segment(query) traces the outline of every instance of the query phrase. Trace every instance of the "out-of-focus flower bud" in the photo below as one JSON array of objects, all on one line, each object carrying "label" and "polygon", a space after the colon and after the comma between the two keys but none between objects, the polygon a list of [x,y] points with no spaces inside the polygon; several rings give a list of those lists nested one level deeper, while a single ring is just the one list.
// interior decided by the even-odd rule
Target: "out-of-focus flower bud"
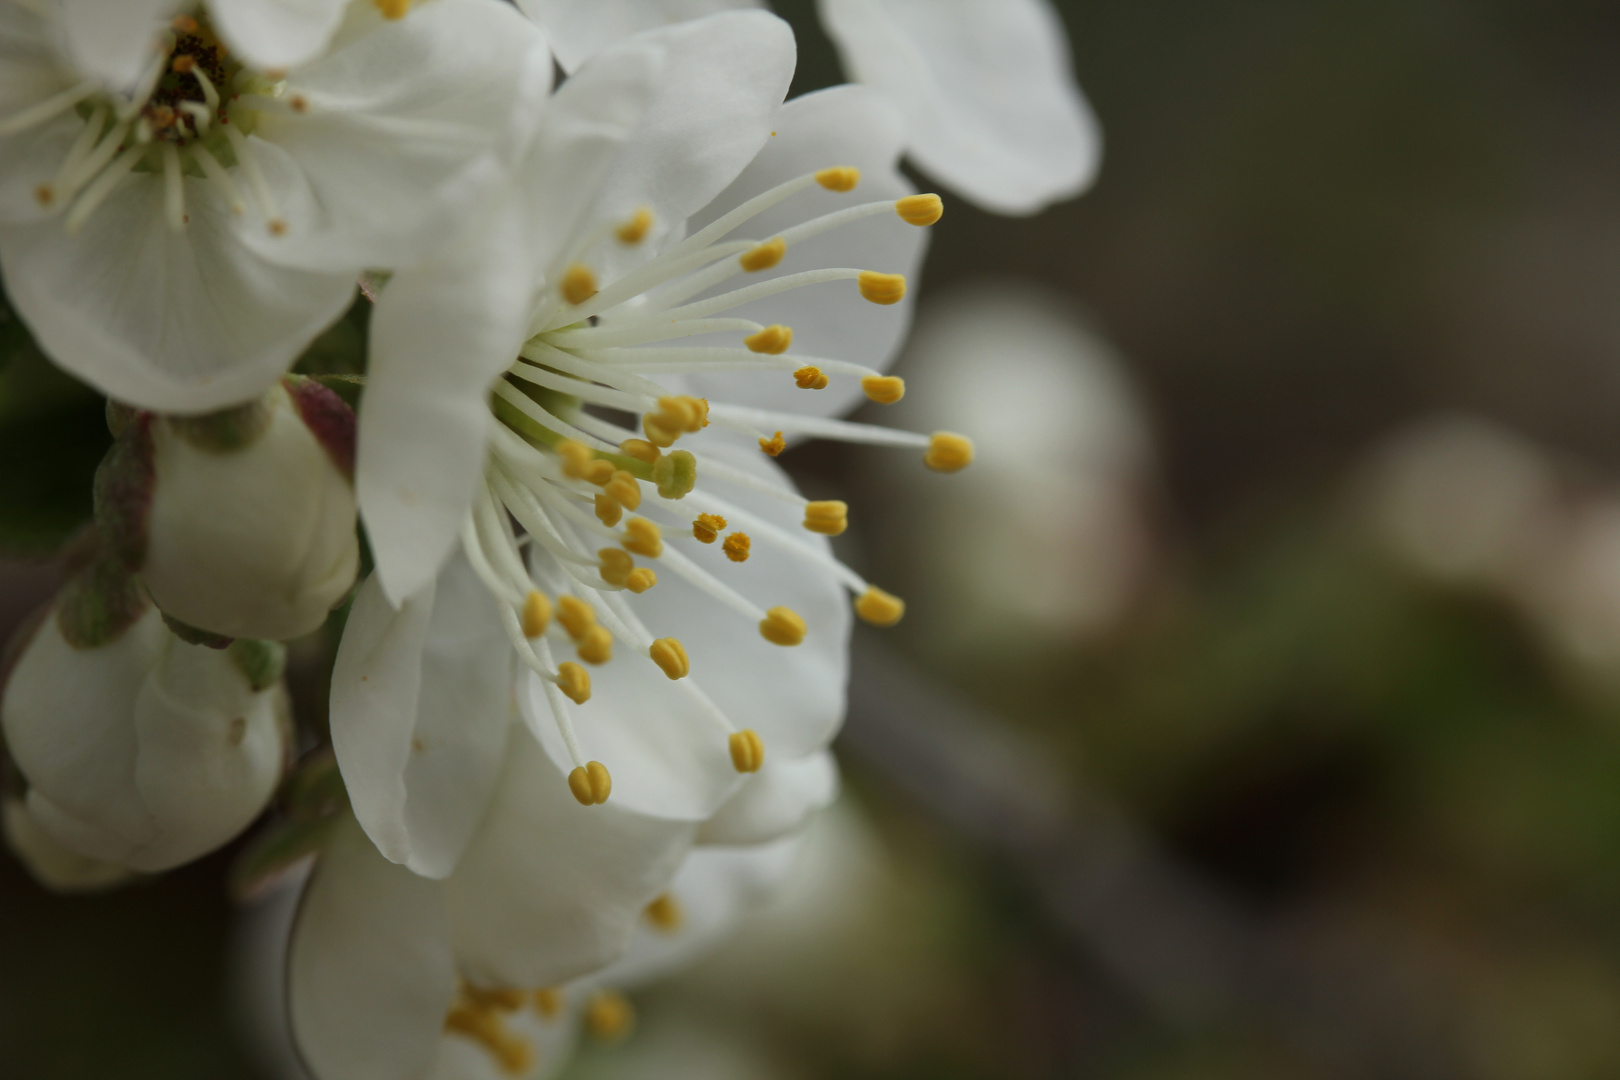
[{"label": "out-of-focus flower bud", "polygon": [[162,871],[203,855],[234,838],[265,807],[282,774],[288,737],[286,695],[280,683],[284,652],[279,644],[243,639],[221,650],[186,643],[174,634],[116,563],[103,559],[71,581],[21,651],[0,697],[0,723],[10,755],[27,784],[25,807],[30,823],[61,847],[87,858],[145,872]]},{"label": "out-of-focus flower bud", "polygon": [[29,813],[22,799],[7,797],[0,804],[0,823],[7,845],[40,884],[56,892],[67,893],[92,892],[112,887],[129,879],[133,872],[123,867],[84,856],[61,845],[42,829]]},{"label": "out-of-focus flower bud", "polygon": [[352,410],[333,392],[313,380],[290,375],[256,403],[200,417],[169,417],[111,407],[108,418],[117,439],[96,477],[97,522],[127,568],[139,573],[150,596],[171,620],[223,637],[285,640],[313,632],[353,585],[359,565],[353,473],[354,421]]}]

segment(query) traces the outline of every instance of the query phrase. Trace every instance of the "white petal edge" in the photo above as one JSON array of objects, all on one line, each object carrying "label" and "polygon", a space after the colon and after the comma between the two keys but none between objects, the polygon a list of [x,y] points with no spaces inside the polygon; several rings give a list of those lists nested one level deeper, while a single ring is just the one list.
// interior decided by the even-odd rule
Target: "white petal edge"
[{"label": "white petal edge", "polygon": [[590,57],[623,39],[640,32],[730,9],[763,7],[761,0],[517,0],[518,7],[545,29],[558,60],[564,70],[571,73]]},{"label": "white petal edge", "polygon": [[636,815],[610,801],[588,808],[575,801],[562,774],[527,734],[517,733],[511,743],[503,776],[483,827],[445,888],[456,954],[463,975],[478,986],[552,987],[602,967],[623,953],[642,909],[668,885],[691,841],[693,826]]},{"label": "white petal edge", "polygon": [[324,49],[341,23],[349,0],[208,0],[209,12],[222,39],[239,57],[260,70],[286,70],[311,60]]},{"label": "white petal edge", "polygon": [[294,923],[287,961],[288,1001],[293,1036],[313,1076],[350,1080],[412,1080],[430,1074],[456,975],[446,922],[442,885],[382,858],[353,819],[345,818],[336,828],[307,887]]},{"label": "white petal edge", "polygon": [[839,792],[839,773],[835,759],[828,750],[801,758],[767,757],[764,766],[712,817],[698,828],[697,843],[707,845],[750,845],[768,843],[800,830],[815,813],[831,804]]},{"label": "white petal edge", "polygon": [[852,78],[889,94],[907,115],[909,154],[922,169],[985,209],[1004,214],[1027,215],[1082,192],[1094,179],[1100,159],[1101,133],[1094,115],[1074,80],[1063,23],[1046,0],[818,0],[822,22],[836,44]]},{"label": "white petal edge", "polygon": [[353,277],[283,269],[262,261],[237,242],[228,208],[214,184],[190,178],[183,181],[189,224],[176,232],[165,221],[163,182],[157,175],[132,176],[96,210],[77,234],[68,235],[60,218],[0,230],[0,263],[12,301],[45,351],[61,366],[111,396],[143,408],[179,413],[208,411],[249,400],[273,383],[312,340],[344,312],[354,292]]},{"label": "white petal edge", "polygon": [[442,878],[453,870],[483,816],[492,796],[510,726],[511,653],[491,598],[462,558],[452,560],[434,584],[395,609],[388,603],[374,574],[357,593],[333,669],[331,721],[333,744],[357,818],[385,857],[427,877]]}]

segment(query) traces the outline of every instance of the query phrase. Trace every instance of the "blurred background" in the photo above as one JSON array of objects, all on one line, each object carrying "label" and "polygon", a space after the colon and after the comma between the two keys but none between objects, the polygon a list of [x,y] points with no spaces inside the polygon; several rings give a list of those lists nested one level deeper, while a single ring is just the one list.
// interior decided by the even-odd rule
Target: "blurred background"
[{"label": "blurred background", "polygon": [[[990,217],[954,200],[934,235],[914,335],[900,366],[912,392],[885,419],[973,434],[980,452],[972,471],[945,479],[871,449],[807,446],[783,458],[813,497],[845,497],[854,511],[842,554],[912,605],[895,631],[858,636],[842,802],[813,833],[797,883],[705,964],[638,997],[636,1037],[582,1053],[570,1076],[594,1078],[1026,1078],[1310,1080],[1361,1077],[1575,1080],[1620,1076],[1620,157],[1620,8],[1581,0],[1321,0],[1317,3],[1059,0],[1080,77],[1107,135],[1101,181],[1082,199],[1026,221]],[[7,1080],[256,1077],[226,994],[229,851],[158,880],[106,895],[56,899],[0,856],[0,1074]],[[89,478],[105,444],[100,401],[47,369],[0,311],[0,618],[8,631],[54,587],[46,555],[89,513]],[[797,93],[839,81],[808,2],[782,3],[801,40]],[[313,655],[299,694],[320,709]],[[364,332],[359,320],[339,324],[326,346]]]}]

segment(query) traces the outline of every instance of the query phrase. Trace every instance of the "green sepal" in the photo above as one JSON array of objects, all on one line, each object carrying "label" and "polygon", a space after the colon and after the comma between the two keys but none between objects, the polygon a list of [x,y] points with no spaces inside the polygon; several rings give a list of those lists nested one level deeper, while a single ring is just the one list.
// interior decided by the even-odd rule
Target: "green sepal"
[{"label": "green sepal", "polygon": [[281,678],[286,666],[286,649],[278,642],[253,639],[237,639],[230,642],[227,648],[227,655],[246,678],[255,692],[261,692],[276,684]]},{"label": "green sepal", "polygon": [[319,852],[325,845],[338,819],[334,816],[312,821],[281,820],[268,825],[241,851],[231,869],[228,882],[229,895],[238,903],[248,901],[281,874],[306,858]]},{"label": "green sepal", "polygon": [[149,602],[133,576],[117,558],[104,555],[83,568],[65,584],[59,595],[56,614],[59,631],[71,646],[82,649],[97,648],[115,641],[146,612]]},{"label": "green sepal", "polygon": [[164,612],[161,616],[165,624],[176,637],[188,644],[218,650],[225,649],[233,643],[233,638],[196,627],[179,620]]},{"label": "green sepal", "polygon": [[255,442],[269,426],[273,417],[273,407],[267,398],[263,397],[253,402],[197,416],[169,416],[164,419],[175,433],[200,450],[215,453],[229,453],[241,450]]},{"label": "green sepal", "polygon": [[154,418],[148,413],[117,414],[109,401],[107,413],[109,426],[117,428],[117,436],[96,470],[93,487],[94,518],[105,543],[130,572],[138,571],[145,563],[149,514],[155,483],[151,426]]}]

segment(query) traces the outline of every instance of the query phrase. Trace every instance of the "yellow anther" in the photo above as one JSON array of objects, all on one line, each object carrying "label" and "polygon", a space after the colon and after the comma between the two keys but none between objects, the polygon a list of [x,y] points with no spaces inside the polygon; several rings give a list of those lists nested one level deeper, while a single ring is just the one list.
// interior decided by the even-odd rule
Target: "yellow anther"
[{"label": "yellow anther", "polygon": [[578,642],[596,623],[596,616],[592,607],[586,602],[572,595],[562,595],[557,602],[557,620],[571,637]]},{"label": "yellow anther", "polygon": [[667,448],[677,440],[682,432],[682,428],[662,413],[648,413],[643,416],[643,430],[651,444],[659,448]]},{"label": "yellow anther", "polygon": [[660,397],[657,402],[661,413],[670,423],[689,433],[695,433],[708,425],[709,404],[707,399],[686,395]]},{"label": "yellow anther", "polygon": [[894,625],[904,616],[905,604],[903,600],[875,586],[869,585],[865,593],[854,602],[855,613],[864,621],[875,626],[885,627]]},{"label": "yellow anther", "polygon": [[531,590],[526,598],[522,614],[522,629],[526,638],[536,638],[543,634],[549,625],[552,615],[552,606],[548,598],[538,590]]},{"label": "yellow anther", "polygon": [[754,352],[770,355],[778,355],[786,351],[791,345],[794,333],[790,327],[780,324],[772,324],[755,333],[744,338],[743,340],[748,349]]},{"label": "yellow anther", "polygon": [[178,74],[189,74],[195,66],[195,57],[189,54],[185,54],[174,57],[171,66],[171,70]]},{"label": "yellow anther", "polygon": [[572,661],[566,661],[558,665],[558,677],[557,684],[563,693],[577,704],[582,705],[589,701],[591,694],[591,681],[588,672],[578,664]]},{"label": "yellow anther", "polygon": [[801,389],[818,390],[825,389],[829,384],[828,376],[818,367],[811,365],[795,370],[793,374],[797,386]]},{"label": "yellow anther", "polygon": [[734,768],[741,773],[750,773],[757,772],[763,764],[764,750],[762,741],[756,732],[750,728],[729,735],[729,751]]},{"label": "yellow anther", "polygon": [[699,515],[693,522],[693,535],[699,541],[706,544],[711,544],[716,540],[720,531],[725,529],[727,525],[726,519],[722,516],[704,513]]},{"label": "yellow anther", "polygon": [[604,486],[609,483],[616,470],[611,462],[605,460],[597,459],[586,463],[580,470],[580,477],[588,482],[598,486]]},{"label": "yellow anther", "polygon": [[929,226],[937,222],[943,216],[943,201],[936,193],[910,195],[900,199],[894,204],[898,216],[907,223],[918,227]]},{"label": "yellow anther", "polygon": [[606,584],[624,588],[629,574],[634,568],[633,560],[626,551],[615,548],[604,548],[599,550],[599,571]]},{"label": "yellow anther", "polygon": [[810,501],[805,506],[803,526],[807,530],[824,535],[833,536],[841,535],[847,528],[848,504],[840,500]]},{"label": "yellow anther", "polygon": [[529,1071],[534,1061],[533,1048],[528,1042],[508,1031],[500,1014],[494,1010],[474,1004],[463,1003],[452,1006],[445,1017],[445,1030],[468,1037],[479,1044],[494,1057],[501,1070],[510,1076],[521,1076]]},{"label": "yellow anther", "polygon": [[605,525],[611,528],[617,525],[622,516],[623,508],[617,501],[606,494],[597,494],[594,500],[596,517]]},{"label": "yellow anther", "polygon": [[644,914],[650,924],[659,930],[668,933],[679,929],[684,921],[684,911],[672,895],[665,893],[656,898],[645,907]]},{"label": "yellow anther", "polygon": [[598,290],[596,276],[589,267],[577,263],[569,266],[563,275],[560,288],[563,297],[568,304],[573,305],[581,304],[596,294]]},{"label": "yellow anther", "polygon": [[606,664],[611,658],[612,637],[607,629],[598,624],[589,628],[577,643],[576,650],[579,657],[586,662],[596,665]]},{"label": "yellow anther", "polygon": [[856,187],[860,179],[860,169],[850,166],[826,168],[815,173],[816,182],[826,189],[838,192],[848,192]]},{"label": "yellow anther", "polygon": [[594,1039],[605,1042],[620,1041],[627,1037],[634,1028],[635,1018],[633,1006],[623,995],[613,991],[601,990],[592,995],[584,1011],[584,1023],[587,1031]]},{"label": "yellow anther", "polygon": [[633,570],[627,575],[624,585],[631,593],[640,594],[645,592],[657,584],[657,577],[656,572],[649,568],[641,567]]},{"label": "yellow anther", "polygon": [[868,398],[876,403],[888,405],[899,401],[904,396],[905,388],[904,380],[897,376],[866,376],[861,379],[861,387]]},{"label": "yellow anther", "polygon": [[411,4],[411,0],[373,0],[374,5],[386,19],[397,20],[404,17],[409,11]]},{"label": "yellow anther", "polygon": [[594,455],[589,447],[577,441],[564,439],[556,445],[556,451],[562,460],[564,475],[574,478],[582,478],[588,466],[593,463]]},{"label": "yellow anther", "polygon": [[862,271],[857,279],[860,295],[870,302],[881,305],[892,305],[904,299],[906,292],[906,278],[899,274],[888,274],[871,271]]},{"label": "yellow anther", "polygon": [[195,18],[187,15],[178,15],[171,20],[171,27],[181,33],[194,34],[199,30],[199,24]]},{"label": "yellow anther", "polygon": [[659,495],[667,499],[682,499],[694,488],[697,472],[697,460],[690,452],[678,450],[661,457],[653,469],[653,479]]},{"label": "yellow anther", "polygon": [[973,444],[967,437],[948,432],[934,432],[930,439],[930,444],[924,458],[925,465],[932,470],[949,473],[958,471],[968,466],[973,461]]},{"label": "yellow anther", "polygon": [[635,476],[624,470],[617,470],[612,473],[609,481],[604,485],[605,493],[624,508],[633,511],[637,509],[641,502],[641,490]]},{"label": "yellow anther", "polygon": [[773,458],[779,456],[786,448],[785,440],[782,432],[778,431],[769,439],[762,438],[758,440],[762,451]]},{"label": "yellow anther", "polygon": [[655,639],[649,649],[650,657],[671,681],[686,677],[690,671],[690,662],[684,647],[678,639],[671,637]]},{"label": "yellow anther", "polygon": [[761,635],[769,642],[783,646],[796,646],[802,642],[807,632],[806,624],[798,614],[783,605],[767,609],[766,616],[759,624]]},{"label": "yellow anther", "polygon": [[751,539],[746,533],[734,532],[727,536],[722,545],[723,552],[729,560],[740,563],[745,561],[749,558],[751,546]]},{"label": "yellow anther", "polygon": [[569,774],[568,784],[577,801],[585,806],[598,805],[606,802],[611,792],[611,777],[606,768],[600,762],[590,761],[584,766],[574,768]]},{"label": "yellow anther", "polygon": [[625,525],[626,537],[621,543],[626,550],[649,558],[657,558],[662,554],[663,548],[660,529],[653,521],[637,517],[629,520]]},{"label": "yellow anther", "polygon": [[780,236],[759,245],[740,255],[738,261],[741,268],[747,272],[759,272],[773,267],[780,263],[786,252],[786,243]]},{"label": "yellow anther", "polygon": [[542,988],[533,991],[533,1000],[536,1011],[546,1020],[554,1019],[560,1012],[563,1004],[562,994],[556,988]]},{"label": "yellow anther", "polygon": [[659,448],[651,443],[640,439],[626,439],[620,445],[620,451],[625,455],[650,465],[655,464],[659,458],[660,452]]},{"label": "yellow anther", "polygon": [[645,239],[655,220],[652,211],[645,206],[637,209],[630,219],[619,225],[615,232],[615,236],[620,243],[627,245],[636,245]]}]

